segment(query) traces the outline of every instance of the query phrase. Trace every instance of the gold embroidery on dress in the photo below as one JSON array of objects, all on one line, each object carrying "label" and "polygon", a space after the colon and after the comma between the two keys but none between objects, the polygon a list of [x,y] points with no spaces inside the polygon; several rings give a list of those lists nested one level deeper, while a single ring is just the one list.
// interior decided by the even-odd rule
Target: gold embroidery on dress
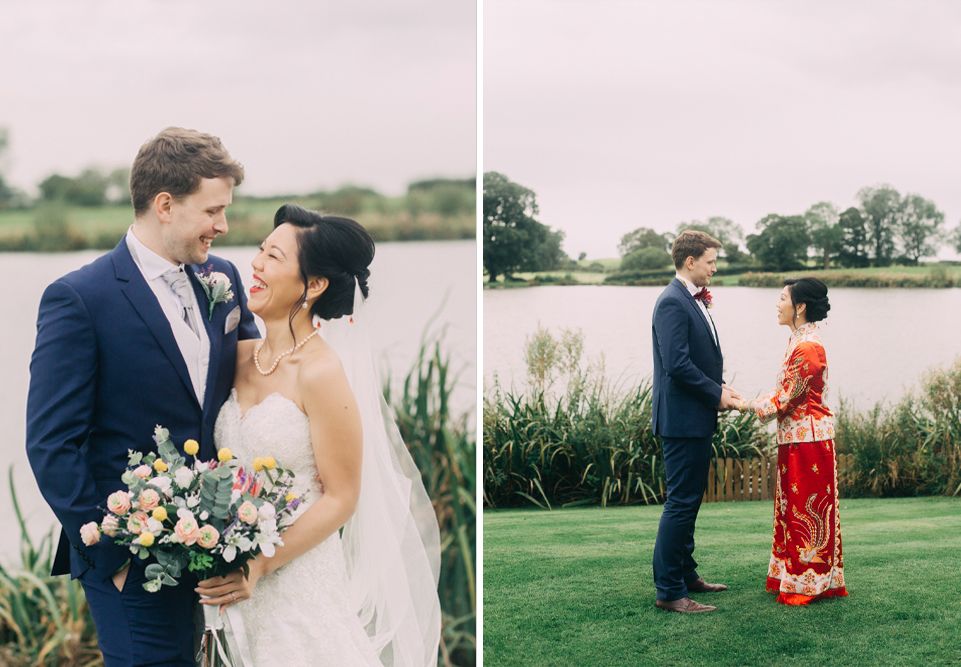
[{"label": "gold embroidery on dress", "polygon": [[826,497],[821,510],[817,510],[813,505],[817,494],[811,494],[805,503],[806,512],[801,512],[792,504],[792,513],[797,520],[795,523],[801,524],[802,546],[797,547],[799,560],[804,563],[822,563],[826,562],[819,555],[826,550],[830,535],[828,525],[830,517],[830,501]]}]

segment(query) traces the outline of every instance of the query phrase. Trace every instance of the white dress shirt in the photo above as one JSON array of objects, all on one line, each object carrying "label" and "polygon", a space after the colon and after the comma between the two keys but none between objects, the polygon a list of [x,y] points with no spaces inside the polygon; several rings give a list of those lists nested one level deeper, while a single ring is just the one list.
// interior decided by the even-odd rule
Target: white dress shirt
[{"label": "white dress shirt", "polygon": [[[171,269],[185,270],[184,266],[175,264],[160,256],[151,250],[138,239],[131,225],[126,235],[126,242],[134,260],[151,290],[154,294],[169,323],[176,342],[184,360],[199,403],[203,405],[209,360],[210,348],[209,339],[202,319],[196,322],[199,335],[195,333],[183,319],[183,306],[179,297],[161,276]],[[198,304],[195,293],[191,290],[194,312],[200,318],[206,317],[206,304]]]},{"label": "white dress shirt", "polygon": [[[713,320],[710,316],[706,307],[703,301],[695,299],[695,301],[701,310],[704,317],[708,324],[716,345],[718,344],[717,335]],[[692,297],[701,289],[683,277],[679,274],[676,274],[677,279],[684,285],[692,296]]]}]

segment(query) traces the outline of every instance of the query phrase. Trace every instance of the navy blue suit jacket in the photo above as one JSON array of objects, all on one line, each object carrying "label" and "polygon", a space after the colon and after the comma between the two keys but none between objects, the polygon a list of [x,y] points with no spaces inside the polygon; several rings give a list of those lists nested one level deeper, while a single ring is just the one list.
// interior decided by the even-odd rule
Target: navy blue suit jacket
[{"label": "navy blue suit jacket", "polygon": [[[130,449],[147,452],[156,448],[151,438],[156,424],[165,426],[178,446],[191,437],[201,443],[200,459],[214,457],[213,423],[233,384],[238,340],[259,337],[236,267],[231,262],[211,256],[204,268],[225,273],[232,282],[233,300],[216,306],[208,320],[207,298],[195,275],[202,267],[186,266],[210,341],[210,358],[203,406],[197,399],[185,363],[163,311],[122,239],[114,250],[49,285],[42,296],[38,314],[36,346],[31,361],[27,413],[26,445],[28,457],[41,491],[63,528],[52,573],[78,577],[88,570],[106,580],[130,557],[129,551],[113,545],[106,536],[97,546],[85,547],[80,538],[80,526],[89,521],[100,521],[108,494],[125,487],[121,481]],[[225,333],[227,316],[239,307],[239,325]]]},{"label": "navy blue suit jacket", "polygon": [[676,277],[657,298],[653,315],[653,353],[654,361],[652,427],[655,435],[674,438],[690,438],[711,437],[716,429],[718,410],[721,394],[723,363],[721,351],[711,332],[713,325],[704,315],[686,287]]}]

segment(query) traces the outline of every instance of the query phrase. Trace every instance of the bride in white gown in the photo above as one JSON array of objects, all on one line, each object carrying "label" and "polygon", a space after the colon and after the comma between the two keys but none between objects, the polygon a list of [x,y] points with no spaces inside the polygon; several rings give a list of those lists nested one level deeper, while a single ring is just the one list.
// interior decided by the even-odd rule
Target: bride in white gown
[{"label": "bride in white gown", "polygon": [[256,667],[289,666],[436,666],[440,627],[438,595],[439,545],[437,522],[419,474],[387,413],[364,329],[363,306],[374,245],[366,230],[352,219],[329,217],[288,204],[276,212],[274,229],[254,259],[249,308],[263,319],[267,331],[263,341],[242,341],[238,348],[235,388],[218,416],[214,437],[218,448],[229,447],[236,457],[249,464],[257,457],[272,456],[295,473],[305,497],[274,556],[252,559],[247,579],[240,572],[199,582],[202,604],[226,607],[245,660]]}]

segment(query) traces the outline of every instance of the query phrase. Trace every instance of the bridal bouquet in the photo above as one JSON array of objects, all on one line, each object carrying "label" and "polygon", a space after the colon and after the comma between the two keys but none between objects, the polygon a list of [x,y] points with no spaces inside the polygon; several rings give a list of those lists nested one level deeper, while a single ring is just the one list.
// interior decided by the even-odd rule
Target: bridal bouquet
[{"label": "bridal bouquet", "polygon": [[228,449],[220,449],[217,460],[201,461],[194,458],[200,447],[195,440],[186,440],[183,451],[194,460],[191,464],[174,446],[166,428],[157,426],[153,437],[158,453],[130,451],[127,468],[121,478],[128,489],[114,492],[107,498],[105,515],[101,523],[91,522],[81,527],[81,537],[86,545],[96,544],[104,534],[142,559],[152,558],[156,561],[146,566],[144,589],[156,593],[163,585],[176,586],[185,568],[202,580],[243,568],[246,574],[248,561],[261,552],[270,557],[282,542],[280,535],[303,499],[292,492],[294,477],[292,472],[279,466],[273,457],[256,458],[249,469],[241,464]]}]

